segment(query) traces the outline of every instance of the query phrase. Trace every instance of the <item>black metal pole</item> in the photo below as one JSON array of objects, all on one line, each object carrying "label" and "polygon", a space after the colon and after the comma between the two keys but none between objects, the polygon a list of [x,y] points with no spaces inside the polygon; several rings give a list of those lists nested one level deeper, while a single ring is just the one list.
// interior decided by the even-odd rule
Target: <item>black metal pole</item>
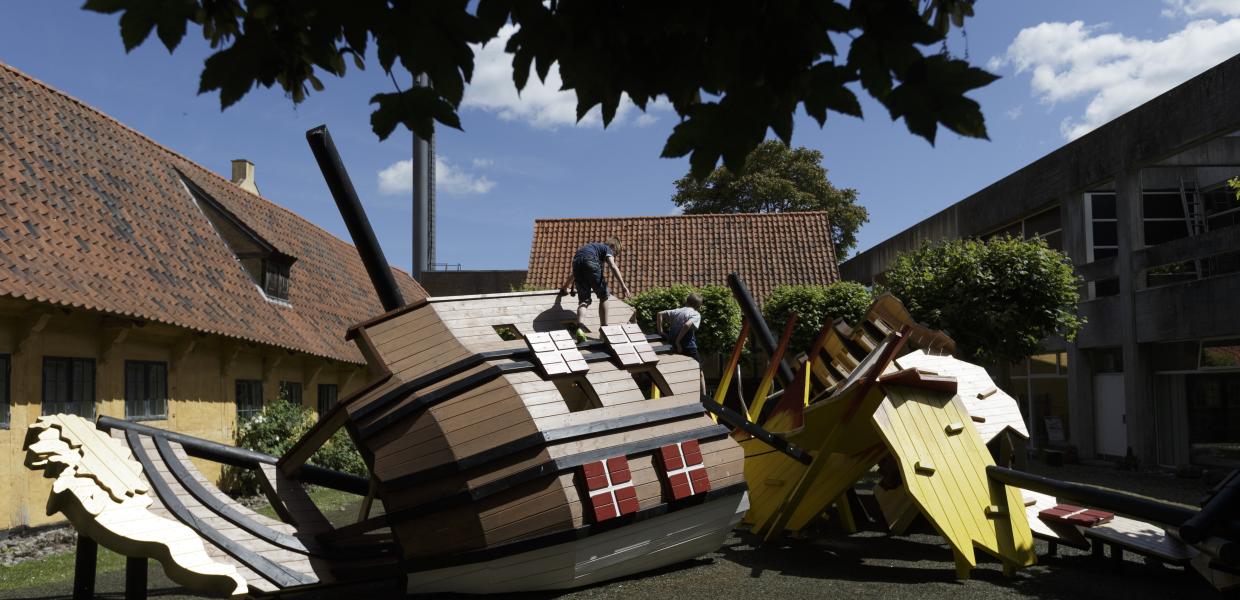
[{"label": "black metal pole", "polygon": [[[415,279],[421,280],[423,271],[432,270],[431,243],[431,233],[433,226],[431,219],[431,205],[433,201],[434,183],[431,176],[434,158],[431,140],[422,138],[414,133],[412,155],[413,215],[412,219],[413,257],[412,272]],[[413,84],[418,87],[426,87],[428,82],[426,75],[417,75]]]},{"label": "black metal pole", "polygon": [[124,596],[125,600],[146,600],[147,596],[147,559],[143,557],[127,557],[126,562],[125,587]]},{"label": "black metal pole", "polygon": [[325,124],[306,131],[307,140],[369,275],[385,311],[392,311],[404,305],[404,301],[380,246]]},{"label": "black metal pole", "polygon": [[[755,333],[755,338],[769,356],[773,356],[777,345],[776,339],[771,332],[747,287],[736,273],[730,273],[727,278],[728,284],[740,307],[744,318],[748,320]],[[777,376],[784,387],[791,385],[795,374],[786,359],[781,358]]]},{"label": "black metal pole", "polygon": [[96,541],[80,533],[77,536],[73,590],[73,600],[93,600],[96,580],[97,554],[98,547]]},{"label": "black metal pole", "polygon": [[1189,543],[1200,543],[1209,537],[1218,526],[1229,518],[1234,518],[1240,514],[1240,471],[1234,471],[1223,483],[1211,499],[1202,507],[1201,511],[1186,521],[1180,528],[1181,539]]},{"label": "black metal pole", "polygon": [[717,403],[704,393],[701,397],[701,403],[706,410],[716,416],[718,420],[726,424],[744,431],[765,444],[797,461],[807,465],[812,463],[813,456],[785,439],[771,433],[755,423],[749,421],[745,416]]}]

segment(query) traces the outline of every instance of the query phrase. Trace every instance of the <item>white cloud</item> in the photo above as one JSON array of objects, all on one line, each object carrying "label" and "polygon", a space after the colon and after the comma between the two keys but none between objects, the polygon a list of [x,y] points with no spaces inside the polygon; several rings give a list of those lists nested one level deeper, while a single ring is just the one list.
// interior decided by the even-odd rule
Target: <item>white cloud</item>
[{"label": "white cloud", "polygon": [[[1061,132],[1065,139],[1074,139],[1240,52],[1240,18],[1221,21],[1203,19],[1189,22],[1180,30],[1160,40],[1142,39],[1104,31],[1105,26],[1087,26],[1082,22],[1046,22],[1021,30],[1003,56],[991,60],[992,68],[1012,67],[1016,73],[1029,73],[1033,94],[1047,104],[1088,98],[1083,115],[1065,118],[1061,123]],[[1222,4],[1221,0],[1187,0],[1185,11],[1190,5]]]},{"label": "white cloud", "polygon": [[1212,14],[1226,16],[1240,16],[1240,0],[1164,0],[1165,7],[1161,14],[1165,17],[1176,17],[1181,15],[1191,17]]},{"label": "white cloud", "polygon": [[[545,81],[539,80],[533,69],[525,87],[519,95],[513,82],[512,55],[503,51],[507,41],[516,30],[516,25],[509,24],[502,27],[497,36],[484,46],[471,45],[475,55],[475,68],[471,83],[467,87],[461,104],[463,108],[475,109],[496,114],[503,120],[524,122],[537,128],[554,129],[563,126],[602,127],[601,108],[596,106],[578,122],[576,116],[576,95],[571,91],[561,90],[562,83],[557,64],[550,68]],[[670,103],[656,102],[649,104],[647,113],[642,114],[625,94],[618,107],[612,125],[623,124],[636,113],[636,124],[642,126],[649,125],[658,119],[652,113],[670,108]]]},{"label": "white cloud", "polygon": [[[437,194],[456,195],[485,194],[495,187],[496,183],[484,175],[476,175],[463,168],[456,166],[443,156],[435,156],[435,176],[436,190]],[[401,160],[380,171],[378,175],[379,190],[383,194],[390,195],[407,194],[412,192],[412,160]],[[485,162],[488,167],[492,162],[484,159],[476,159],[473,164],[478,167],[480,162]]]},{"label": "white cloud", "polygon": [[494,161],[490,159],[476,158],[472,160],[472,164],[475,168],[479,169],[483,169],[491,167],[494,163]]},{"label": "white cloud", "polygon": [[1023,105],[1018,105],[1006,111],[1006,114],[1009,119],[1014,120],[1018,119],[1023,113]]}]

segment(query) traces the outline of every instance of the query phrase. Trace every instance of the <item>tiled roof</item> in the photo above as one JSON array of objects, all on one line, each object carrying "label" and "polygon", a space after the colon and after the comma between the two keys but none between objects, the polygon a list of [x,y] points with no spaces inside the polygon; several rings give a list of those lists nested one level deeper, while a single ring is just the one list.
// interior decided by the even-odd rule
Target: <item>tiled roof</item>
[{"label": "tiled roof", "polygon": [[[290,211],[250,193],[90,107],[6,65],[0,64],[0,295],[121,315],[353,362],[363,362],[359,351],[343,338],[349,326],[383,312],[355,248]],[[189,194],[178,171],[280,251],[297,259],[290,272],[289,306],[268,301]],[[407,303],[426,296],[424,290],[407,274],[394,270]],[[316,172],[307,154],[307,169]]]},{"label": "tiled roof", "polygon": [[[570,272],[572,256],[581,245],[615,236],[621,240],[622,248],[617,257],[618,264],[633,293],[680,283],[698,286],[711,284],[725,285],[728,273],[738,272],[760,304],[776,286],[782,284],[827,284],[837,281],[839,277],[827,214],[823,212],[734,214],[536,220],[526,283],[534,286],[552,288],[561,285]],[[616,285],[609,279],[609,287],[615,291]]]}]

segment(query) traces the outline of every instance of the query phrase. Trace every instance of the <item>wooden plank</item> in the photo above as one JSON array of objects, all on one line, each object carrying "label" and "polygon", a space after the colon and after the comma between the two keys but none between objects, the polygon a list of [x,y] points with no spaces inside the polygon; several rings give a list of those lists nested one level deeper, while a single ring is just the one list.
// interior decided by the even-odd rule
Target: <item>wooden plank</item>
[{"label": "wooden plank", "polygon": [[424,323],[436,316],[433,310],[417,310],[373,326],[364,328],[368,336],[377,345],[385,343],[405,335],[411,331],[415,331]]}]

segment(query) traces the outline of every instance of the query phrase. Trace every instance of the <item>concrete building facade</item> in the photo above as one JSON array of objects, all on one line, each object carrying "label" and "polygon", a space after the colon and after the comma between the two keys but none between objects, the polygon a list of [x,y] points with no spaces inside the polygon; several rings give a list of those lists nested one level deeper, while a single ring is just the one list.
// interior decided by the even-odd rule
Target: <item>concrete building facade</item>
[{"label": "concrete building facade", "polygon": [[1040,236],[1067,254],[1084,283],[1079,311],[1088,321],[1074,343],[1047,339],[1044,352],[1015,367],[1014,383],[1036,444],[1073,446],[1082,457],[1123,457],[1130,452],[1145,465],[1201,464],[1227,466],[1240,464],[1240,274],[1240,203],[1226,181],[1240,174],[1240,59],[1238,55],[1085,135],[840,265],[842,278],[869,283],[879,279],[897,255],[928,241],[968,237],[984,238],[1004,233],[1026,237]]}]

